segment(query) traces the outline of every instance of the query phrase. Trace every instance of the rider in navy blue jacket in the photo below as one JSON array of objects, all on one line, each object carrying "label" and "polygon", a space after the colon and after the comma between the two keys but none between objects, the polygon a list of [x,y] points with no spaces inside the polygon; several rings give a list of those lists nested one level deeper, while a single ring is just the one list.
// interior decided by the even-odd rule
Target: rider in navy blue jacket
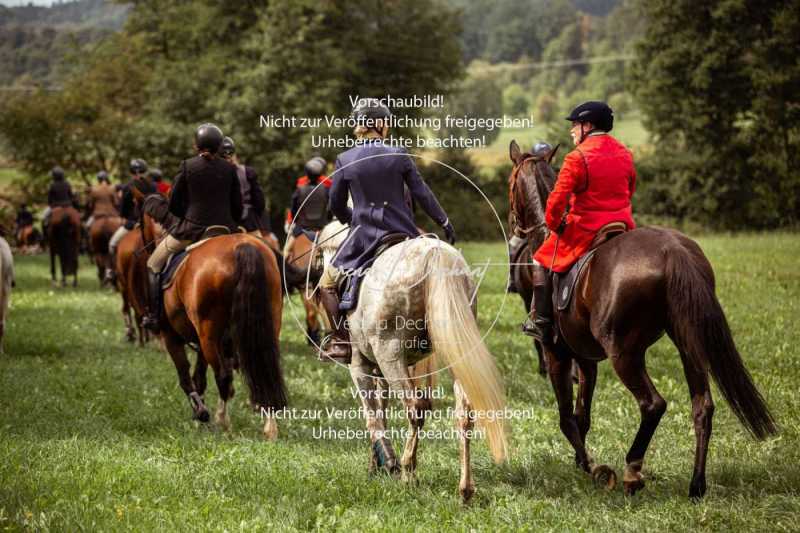
[{"label": "rider in navy blue jacket", "polygon": [[[353,111],[353,117],[360,123],[355,132],[359,139],[357,146],[339,155],[330,194],[330,210],[341,222],[350,225],[348,236],[320,280],[321,299],[333,329],[332,341],[328,349],[321,352],[321,360],[333,359],[347,364],[350,360],[349,336],[339,312],[337,284],[343,275],[355,275],[373,256],[383,237],[391,233],[402,233],[412,237],[420,235],[405,197],[404,185],[408,187],[414,201],[438,224],[443,228],[450,243],[455,242],[455,234],[446,214],[430,189],[420,176],[415,163],[403,148],[391,146],[382,142],[388,133],[388,123],[392,113],[376,99],[362,99]],[[348,193],[352,198],[354,208],[347,207]]]}]

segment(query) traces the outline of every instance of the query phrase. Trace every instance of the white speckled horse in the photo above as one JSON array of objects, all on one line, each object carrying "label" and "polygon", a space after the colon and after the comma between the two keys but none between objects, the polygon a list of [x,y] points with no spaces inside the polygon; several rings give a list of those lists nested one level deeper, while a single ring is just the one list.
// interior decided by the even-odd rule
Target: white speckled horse
[{"label": "white speckled horse", "polygon": [[[470,438],[476,423],[486,437],[492,455],[496,462],[502,462],[508,454],[504,420],[500,414],[506,406],[502,381],[494,360],[482,340],[476,319],[477,311],[476,288],[465,259],[455,248],[437,239],[421,237],[404,241],[391,247],[377,258],[366,273],[359,291],[358,307],[347,315],[352,347],[351,375],[363,405],[372,446],[371,470],[381,468],[393,474],[400,473],[405,481],[414,481],[419,431],[431,406],[429,392],[418,387],[408,373],[409,366],[435,353],[437,361],[446,363],[454,378],[455,410],[461,455],[461,475],[459,491],[465,503],[475,491],[470,464]],[[385,436],[384,405],[386,386],[388,382],[390,396],[402,399],[409,424],[409,432],[399,466],[389,440]],[[327,266],[347,234],[339,222],[333,222],[324,228],[319,237],[320,249]],[[375,377],[378,370],[384,380]]]},{"label": "white speckled horse", "polygon": [[14,270],[13,257],[9,246],[5,239],[0,236],[0,353],[3,353],[3,338],[5,330],[5,322],[9,304],[9,300],[12,286],[14,282]]}]

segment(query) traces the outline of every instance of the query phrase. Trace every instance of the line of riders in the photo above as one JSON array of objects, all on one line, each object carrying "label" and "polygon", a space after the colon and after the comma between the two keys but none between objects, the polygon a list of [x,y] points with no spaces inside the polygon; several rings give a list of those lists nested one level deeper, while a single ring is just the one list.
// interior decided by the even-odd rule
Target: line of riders
[{"label": "line of riders", "polygon": [[[311,158],[305,165],[306,174],[298,179],[287,218],[289,233],[282,253],[274,250],[281,269],[295,238],[304,232],[313,236],[331,220],[331,215],[351,226],[350,235],[320,279],[320,299],[333,329],[331,340],[321,352],[321,359],[349,363],[351,354],[347,330],[341,317],[338,286],[345,272],[356,270],[369,262],[385,235],[398,232],[414,238],[421,233],[414,221],[413,205],[419,205],[442,228],[448,241],[455,244],[455,230],[444,210],[410,158],[374,157],[375,150],[395,153],[399,149],[381,145],[389,132],[390,110],[375,99],[362,99],[351,113],[360,125],[355,129],[358,145],[337,157],[333,180],[325,175],[326,161],[320,157]],[[142,321],[145,327],[158,332],[160,301],[160,273],[170,256],[181,251],[216,227],[233,232],[241,228],[260,237],[271,232],[265,198],[255,170],[239,161],[234,141],[213,124],[203,124],[194,132],[196,156],[182,162],[171,186],[163,180],[161,170],[149,167],[141,158],[130,161],[130,180],[124,185],[113,186],[106,171],[97,173],[97,182],[88,193],[87,228],[98,217],[121,216],[124,222],[110,239],[109,250],[113,258],[121,239],[138,225],[141,215],[132,193],[134,187],[145,195],[158,194],[169,201],[144,203],[153,218],[165,225],[166,234],[148,259],[148,312]],[[613,128],[613,111],[604,102],[590,101],[575,107],[566,119],[572,123],[570,132],[576,148],[566,156],[546,208],[546,224],[550,234],[532,256],[534,295],[530,314],[522,330],[540,341],[553,337],[552,272],[564,272],[588,250],[599,229],[612,222],[622,222],[629,230],[635,227],[630,210],[636,175],[630,150],[608,133]],[[60,166],[51,170],[51,182],[43,225],[45,233],[51,208],[79,205]],[[17,215],[17,233],[33,225],[33,216],[24,204]],[[510,243],[510,258],[514,259],[525,228],[512,228],[516,236]],[[352,180],[352,164],[369,155],[358,167],[358,173],[373,179]],[[538,143],[534,152],[553,150],[547,143]],[[110,267],[105,279],[113,284],[116,274]],[[588,167],[593,169],[591,180],[581,178]],[[509,291],[516,291],[511,281]]]}]

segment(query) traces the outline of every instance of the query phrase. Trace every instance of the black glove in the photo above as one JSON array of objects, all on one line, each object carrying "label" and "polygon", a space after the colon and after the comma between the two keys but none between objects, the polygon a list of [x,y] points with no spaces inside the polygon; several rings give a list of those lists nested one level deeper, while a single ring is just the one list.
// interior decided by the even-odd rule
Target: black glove
[{"label": "black glove", "polygon": [[456,241],[455,231],[451,223],[448,221],[443,227],[447,241],[450,245],[454,245]]}]

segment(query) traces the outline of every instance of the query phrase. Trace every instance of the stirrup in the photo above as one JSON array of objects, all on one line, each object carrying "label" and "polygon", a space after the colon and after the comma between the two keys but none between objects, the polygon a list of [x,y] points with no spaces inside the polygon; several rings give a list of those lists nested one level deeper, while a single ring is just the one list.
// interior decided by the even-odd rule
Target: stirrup
[{"label": "stirrup", "polygon": [[530,336],[541,342],[551,343],[554,337],[553,324],[551,319],[531,319],[530,315],[522,326],[522,332],[526,335]]},{"label": "stirrup", "polygon": [[[351,350],[349,344],[336,338],[333,334],[325,337],[320,344],[318,355],[319,362],[328,363],[334,362],[346,365],[350,364],[352,356]],[[340,349],[337,351],[337,346]]]}]

